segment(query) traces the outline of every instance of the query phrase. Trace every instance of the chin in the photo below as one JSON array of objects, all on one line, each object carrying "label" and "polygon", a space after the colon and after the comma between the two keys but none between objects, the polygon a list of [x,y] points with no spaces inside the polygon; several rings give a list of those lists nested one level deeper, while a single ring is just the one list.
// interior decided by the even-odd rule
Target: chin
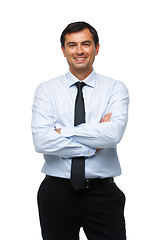
[{"label": "chin", "polygon": [[74,68],[77,69],[81,70],[89,68],[88,67],[88,65],[82,65],[78,64],[80,65],[74,65]]}]

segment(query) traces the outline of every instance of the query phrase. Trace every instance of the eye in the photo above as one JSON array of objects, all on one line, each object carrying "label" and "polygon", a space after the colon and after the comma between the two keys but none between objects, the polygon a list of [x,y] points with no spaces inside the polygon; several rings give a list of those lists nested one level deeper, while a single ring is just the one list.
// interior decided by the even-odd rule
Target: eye
[{"label": "eye", "polygon": [[70,44],[69,47],[73,48],[75,45],[76,44]]},{"label": "eye", "polygon": [[90,45],[87,43],[85,43],[84,46],[87,47]]}]

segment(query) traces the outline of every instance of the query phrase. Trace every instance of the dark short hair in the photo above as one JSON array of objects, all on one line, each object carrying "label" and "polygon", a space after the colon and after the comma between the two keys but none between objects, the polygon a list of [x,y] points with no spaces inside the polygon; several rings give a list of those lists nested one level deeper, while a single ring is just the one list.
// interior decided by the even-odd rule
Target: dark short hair
[{"label": "dark short hair", "polygon": [[97,47],[98,42],[99,44],[99,39],[97,31],[89,24],[85,22],[72,22],[74,23],[70,23],[63,31],[60,38],[61,45],[64,49],[65,47],[65,35],[68,34],[81,31],[86,28],[89,29],[90,32],[92,33],[94,42],[95,43],[95,47]]}]

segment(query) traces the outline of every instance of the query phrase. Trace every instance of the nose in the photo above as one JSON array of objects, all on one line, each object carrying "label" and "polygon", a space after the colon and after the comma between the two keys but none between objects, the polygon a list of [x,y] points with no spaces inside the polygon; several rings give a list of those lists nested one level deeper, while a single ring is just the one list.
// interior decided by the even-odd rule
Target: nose
[{"label": "nose", "polygon": [[76,52],[78,55],[82,55],[83,53],[83,47],[81,45],[77,45]]}]

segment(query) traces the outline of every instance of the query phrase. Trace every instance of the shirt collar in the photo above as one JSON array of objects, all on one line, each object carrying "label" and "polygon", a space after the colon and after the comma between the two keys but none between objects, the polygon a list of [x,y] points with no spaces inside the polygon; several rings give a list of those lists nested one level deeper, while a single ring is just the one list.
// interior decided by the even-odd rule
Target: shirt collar
[{"label": "shirt collar", "polygon": [[[94,89],[95,85],[96,74],[94,70],[94,68],[92,72],[87,78],[86,78],[83,80],[87,85],[93,87]],[[70,71],[70,69],[66,75],[67,79],[67,80],[69,87],[70,87],[76,83],[77,81],[81,81],[73,75]]]}]

